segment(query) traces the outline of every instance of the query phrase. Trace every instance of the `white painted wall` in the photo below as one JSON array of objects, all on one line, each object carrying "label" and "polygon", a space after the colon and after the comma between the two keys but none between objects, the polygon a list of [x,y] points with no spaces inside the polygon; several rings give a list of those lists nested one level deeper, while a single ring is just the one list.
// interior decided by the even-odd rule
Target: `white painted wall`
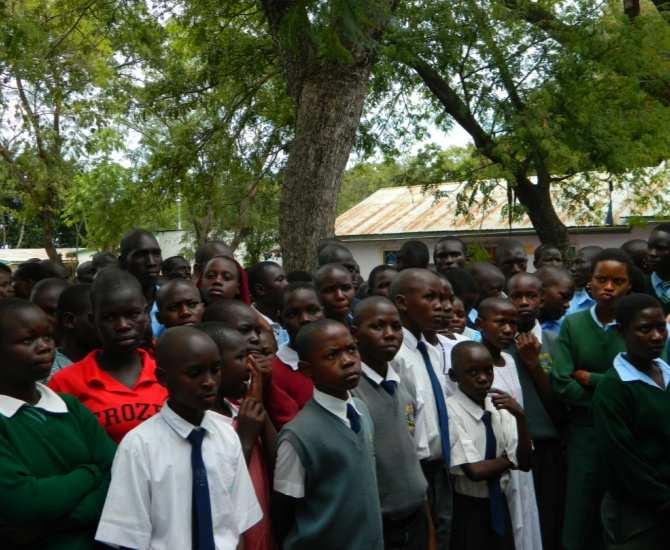
[{"label": "white painted wall", "polygon": [[[383,262],[384,251],[397,251],[405,240],[410,240],[409,239],[389,240],[343,241],[343,244],[349,248],[359,264],[362,276],[366,279],[371,269]],[[651,231],[656,224],[651,224],[644,227],[636,227],[624,232],[617,232],[574,234],[570,236],[571,242],[576,249],[589,245],[596,245],[604,248],[613,247],[617,248],[626,241],[633,239],[647,239]],[[532,254],[534,250],[540,243],[538,238],[534,235],[513,235],[513,238],[523,243],[530,257],[529,267],[532,271]],[[465,238],[466,242],[473,241],[483,244],[489,242],[494,243],[502,237],[480,237],[471,239]],[[432,262],[432,251],[440,237],[420,239],[430,248]]]}]

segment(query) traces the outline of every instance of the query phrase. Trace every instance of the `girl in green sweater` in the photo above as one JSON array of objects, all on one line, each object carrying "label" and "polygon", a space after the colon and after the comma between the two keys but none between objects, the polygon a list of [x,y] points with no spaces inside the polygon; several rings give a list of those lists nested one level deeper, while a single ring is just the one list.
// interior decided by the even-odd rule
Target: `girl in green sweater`
[{"label": "girl in green sweater", "polygon": [[84,550],[94,548],[93,536],[105,498],[115,446],[91,413],[72,396],[60,395],[38,381],[47,377],[55,354],[52,327],[45,313],[33,304],[20,299],[5,299],[0,301],[0,439],[0,543],[3,548],[53,550]]},{"label": "girl in green sweater", "polygon": [[565,436],[567,447],[567,480],[565,517],[563,529],[563,544],[566,550],[597,550],[603,548],[599,509],[602,496],[596,457],[595,435],[591,404],[594,391],[617,354],[625,349],[623,340],[615,327],[615,311],[618,301],[630,292],[631,284],[632,262],[626,254],[617,249],[605,249],[594,258],[592,274],[588,284],[593,298],[596,302],[594,306],[568,316],[563,321],[555,349],[550,379],[554,390],[559,398],[569,406]]},{"label": "girl in green sweater", "polygon": [[593,401],[593,410],[597,444],[605,493],[601,510],[606,542],[608,550],[653,550],[668,547],[667,526],[670,519],[670,415],[670,366],[661,358],[668,334],[662,305],[654,298],[643,294],[633,294],[621,300],[617,309],[618,328],[625,342],[626,350],[614,359],[613,368],[606,373],[596,389]]}]

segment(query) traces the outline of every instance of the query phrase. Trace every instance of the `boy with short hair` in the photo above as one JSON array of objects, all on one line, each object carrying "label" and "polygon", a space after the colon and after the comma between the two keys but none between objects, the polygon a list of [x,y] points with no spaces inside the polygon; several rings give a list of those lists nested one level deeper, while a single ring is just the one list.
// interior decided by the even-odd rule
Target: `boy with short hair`
[{"label": "boy with short hair", "polygon": [[542,302],[538,316],[538,320],[544,332],[550,332],[557,337],[563,320],[574,294],[574,282],[569,272],[564,269],[553,267],[544,267],[536,272],[536,275],[540,280],[542,284],[541,294]]},{"label": "boy with short hair", "polygon": [[397,309],[386,297],[369,297],[355,307],[352,330],[361,358],[362,378],[357,388],[351,394],[361,399],[368,407],[375,429],[374,445],[382,514],[385,548],[397,550],[424,550],[428,545],[429,521],[430,516],[427,505],[427,484],[420,465],[419,458],[427,455],[428,451],[421,417],[422,405],[417,397],[415,387],[408,381],[402,382],[390,363],[402,344],[402,327]]},{"label": "boy with short hair", "polygon": [[175,278],[162,285],[158,291],[156,302],[158,310],[156,316],[159,322],[167,328],[184,325],[196,325],[201,322],[204,311],[204,306],[198,289],[192,281],[179,278]]},{"label": "boy with short hair", "polygon": [[161,274],[168,280],[172,280],[176,279],[189,280],[191,277],[191,264],[182,256],[176,255],[178,256],[173,256],[166,259],[161,263]]},{"label": "boy with short hair", "polygon": [[452,502],[449,468],[450,461],[448,415],[446,410],[443,374],[438,351],[426,341],[424,332],[439,330],[444,315],[442,298],[443,286],[439,277],[431,271],[411,268],[399,273],[391,286],[390,295],[398,310],[403,328],[403,345],[390,364],[403,380],[410,380],[416,388],[419,398],[423,401],[424,411],[423,420],[429,451],[428,456],[421,461],[428,484],[428,495],[438,548],[448,547],[451,524]]},{"label": "boy with short hair", "polygon": [[507,281],[512,275],[527,271],[528,257],[523,245],[520,241],[509,239],[504,239],[497,247],[495,251],[495,263],[502,271]]},{"label": "boy with short hair", "polygon": [[516,505],[511,499],[505,497],[509,483],[509,474],[517,468],[526,471],[530,469],[531,442],[522,408],[510,395],[492,388],[494,376],[493,358],[485,346],[475,342],[462,342],[453,347],[451,376],[458,386],[454,394],[446,400],[449,413],[452,466],[454,477],[454,515],[452,547],[459,550],[494,550],[515,548],[509,521],[509,510]]},{"label": "boy with short hair", "polygon": [[217,413],[207,410],[215,405],[220,378],[220,355],[216,345],[209,336],[194,328],[185,326],[168,329],[159,340],[156,351],[158,365],[157,376],[167,389],[169,397],[159,414],[130,432],[120,445],[112,467],[112,480],[96,535],[96,540],[106,544],[136,549],[151,548],[199,549],[236,548],[242,534],[260,520],[262,516],[247,469],[239,440],[231,426]]},{"label": "boy with short hair", "polygon": [[[58,278],[48,278],[40,281],[33,286],[30,296],[30,301],[42,309],[46,314],[55,330],[57,325],[57,310],[59,297],[66,288],[70,286],[69,281]],[[57,340],[59,335],[55,334]]]},{"label": "boy with short hair", "polygon": [[384,264],[377,266],[371,270],[368,279],[368,295],[375,296],[375,295],[388,297],[389,288],[393,280],[397,274],[397,270],[393,267]]},{"label": "boy with short hair", "polygon": [[275,425],[280,427],[293,418],[302,407],[312,398],[313,388],[313,381],[299,369],[299,358],[295,346],[297,336],[301,328],[324,317],[323,310],[315,289],[310,283],[290,283],[283,295],[280,318],[289,335],[289,342],[278,348],[276,356],[272,363],[272,387],[281,389],[289,397],[291,401],[277,402],[275,407],[269,407],[269,411]]},{"label": "boy with short hair", "polygon": [[465,267],[468,257],[467,247],[463,241],[457,237],[451,237],[447,236],[440,239],[436,244],[433,253],[433,262],[438,273],[445,273],[452,269]]},{"label": "boy with short hair", "polygon": [[254,397],[254,386],[261,383],[257,373],[250,369],[247,359],[247,343],[241,334],[219,322],[201,323],[197,328],[210,336],[218,346],[221,357],[221,380],[215,410],[226,418],[238,434],[255,492],[264,517],[244,534],[244,550],[272,550],[274,546],[269,516],[270,484],[274,462],[274,452],[276,445],[276,431],[268,417],[262,402]]},{"label": "boy with short hair", "polygon": [[59,298],[56,315],[57,321],[57,329],[60,336],[60,345],[56,350],[50,376],[52,376],[64,367],[81,360],[94,349],[100,346],[98,335],[91,320],[92,307],[90,297],[91,285],[85,284],[76,284],[63,291]]},{"label": "boy with short hair", "polygon": [[579,249],[572,263],[570,269],[575,285],[575,290],[569,307],[565,314],[568,315],[590,308],[595,304],[595,300],[591,296],[587,288],[587,284],[590,278],[593,267],[593,259],[604,249],[599,246],[587,246]]},{"label": "boy with short hair", "polygon": [[247,270],[250,291],[253,298],[253,306],[268,324],[274,333],[277,344],[281,346],[288,341],[288,334],[279,321],[283,292],[288,285],[284,271],[277,262],[265,261],[256,264]]},{"label": "boy with short hair", "polygon": [[[494,371],[494,387],[511,395],[521,407],[526,407],[520,380],[519,369],[511,356],[504,351],[514,344],[518,326],[517,324],[518,312],[514,305],[507,299],[489,298],[480,303],[477,325],[482,335],[482,343],[488,350],[493,359]],[[532,473],[513,471],[510,476],[510,492],[516,496],[510,503],[510,513],[516,550],[536,550],[542,548],[542,541],[538,510]]]},{"label": "boy with short hair", "polygon": [[523,273],[513,276],[508,282],[509,299],[517,309],[517,324],[518,332],[515,343],[506,349],[516,364],[529,429],[533,442],[533,474],[544,550],[559,550],[561,546],[561,534],[565,489],[565,471],[562,444],[558,428],[561,408],[552,391],[549,376],[552,355],[557,337],[555,333],[541,329],[537,317],[540,309],[542,290],[542,281],[533,274]]},{"label": "boy with short hair", "polygon": [[374,428],[365,404],[349,394],[358,385],[361,374],[360,359],[353,338],[345,325],[329,318],[309,324],[301,329],[296,341],[301,367],[315,382],[314,396],[293,420],[284,426],[279,435],[274,487],[277,504],[273,509],[276,532],[285,550],[316,548],[327,550],[379,550],[383,548],[381,514],[374,461]]},{"label": "boy with short hair", "polygon": [[544,267],[550,267],[563,268],[563,256],[559,248],[552,245],[541,244],[534,250],[534,266],[536,270],[538,270]]}]

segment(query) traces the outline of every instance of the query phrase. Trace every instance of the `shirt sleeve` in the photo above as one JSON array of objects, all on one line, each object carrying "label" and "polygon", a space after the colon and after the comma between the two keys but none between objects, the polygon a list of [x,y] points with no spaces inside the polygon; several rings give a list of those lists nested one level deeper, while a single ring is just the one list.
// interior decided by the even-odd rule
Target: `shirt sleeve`
[{"label": "shirt sleeve", "polygon": [[449,428],[451,455],[451,465],[452,473],[456,475],[464,475],[460,467],[465,464],[475,463],[484,460],[484,454],[483,450],[477,449],[473,436],[474,434],[469,433],[467,427],[459,415],[458,407],[450,406],[448,402],[449,422]]},{"label": "shirt sleeve", "polygon": [[426,427],[424,404],[423,400],[420,397],[416,396],[415,403],[415,423],[414,438],[419,461],[430,457],[430,452]]},{"label": "shirt sleeve", "polygon": [[83,499],[69,515],[69,520],[75,525],[89,525],[98,521],[104,504],[110,481],[110,471],[116,448],[116,444],[110,438],[90,411],[77,400],[66,398],[70,411],[78,416],[82,436],[88,444],[91,453],[92,463],[99,467],[103,475],[99,484],[89,493]]},{"label": "shirt sleeve", "polygon": [[499,411],[499,415],[503,439],[503,443],[502,447],[509,461],[513,463],[515,467],[518,466],[517,454],[518,444],[518,434],[517,423],[515,417],[505,410]]},{"label": "shirt sleeve", "polygon": [[94,464],[82,464],[67,474],[44,477],[40,477],[33,474],[13,451],[13,447],[4,437],[0,437],[0,509],[0,517],[11,523],[40,523],[59,520],[72,512],[86,494],[99,485],[103,477],[101,470]]},{"label": "shirt sleeve", "polygon": [[285,439],[280,442],[277,452],[277,457],[275,465],[274,482],[273,486],[275,491],[290,497],[297,498],[303,498],[305,495],[305,469],[300,459],[293,446],[288,440]]},{"label": "shirt sleeve", "polygon": [[151,520],[150,509],[151,505],[149,481],[148,461],[141,449],[141,441],[135,438],[126,436],[119,447],[113,463],[111,482],[95,537],[97,541],[110,545],[143,550],[149,547],[151,536]]},{"label": "shirt sleeve", "polygon": [[573,349],[577,346],[577,342],[572,335],[570,319],[568,318],[563,322],[558,339],[554,348],[554,354],[550,378],[553,389],[561,400],[568,404],[581,405],[587,403],[590,397],[590,393],[578,382],[571,377],[575,369],[573,358]]},{"label": "shirt sleeve", "polygon": [[236,458],[234,483],[231,492],[231,499],[237,523],[237,529],[240,534],[245,532],[261,520],[263,516],[249,473],[239,440],[236,438],[237,457]]},{"label": "shirt sleeve", "polygon": [[593,408],[596,439],[600,455],[607,458],[607,467],[614,477],[621,490],[635,497],[637,501],[647,503],[657,508],[670,502],[670,486],[662,481],[658,473],[656,465],[644,457],[639,451],[635,429],[631,422],[632,410],[640,405],[627,395],[620,382],[610,379],[604,379],[595,392]]}]

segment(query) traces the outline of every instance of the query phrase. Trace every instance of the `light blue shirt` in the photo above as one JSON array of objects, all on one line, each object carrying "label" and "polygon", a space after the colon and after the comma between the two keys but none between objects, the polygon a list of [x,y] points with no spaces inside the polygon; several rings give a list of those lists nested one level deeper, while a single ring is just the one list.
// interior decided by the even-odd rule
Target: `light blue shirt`
[{"label": "light blue shirt", "polygon": [[660,388],[656,382],[650,377],[633,366],[626,358],[624,353],[620,353],[614,358],[613,365],[622,382],[628,382],[639,381],[660,389],[665,390],[670,382],[670,365],[659,358],[653,360],[654,364],[660,368],[663,377],[664,387]]},{"label": "light blue shirt", "polygon": [[[158,321],[157,316],[158,311],[157,300],[155,300],[150,311],[150,319],[153,337],[158,338],[165,330],[165,326]],[[157,295],[159,288],[158,284],[156,287],[156,295]]]},{"label": "light blue shirt", "polygon": [[614,330],[617,325],[617,321],[611,321],[606,325],[601,322],[598,318],[596,312],[596,305],[593,305],[590,309],[591,316],[594,321],[602,330],[606,331]]},{"label": "light blue shirt", "polygon": [[592,306],[596,303],[594,299],[590,297],[588,293],[585,288],[575,291],[575,292],[568,308],[565,314],[566,316],[570,314],[578,312],[588,308]]},{"label": "light blue shirt", "polygon": [[665,303],[670,303],[670,281],[664,281],[660,278],[656,272],[651,273],[651,284],[658,299]]},{"label": "light blue shirt", "polygon": [[478,317],[478,311],[476,308],[472,308],[469,312],[468,314],[468,318],[473,325],[475,324]]},{"label": "light blue shirt", "polygon": [[540,324],[543,331],[552,332],[558,334],[562,325],[562,321],[565,317],[560,318],[562,319],[556,320],[546,321]]}]

